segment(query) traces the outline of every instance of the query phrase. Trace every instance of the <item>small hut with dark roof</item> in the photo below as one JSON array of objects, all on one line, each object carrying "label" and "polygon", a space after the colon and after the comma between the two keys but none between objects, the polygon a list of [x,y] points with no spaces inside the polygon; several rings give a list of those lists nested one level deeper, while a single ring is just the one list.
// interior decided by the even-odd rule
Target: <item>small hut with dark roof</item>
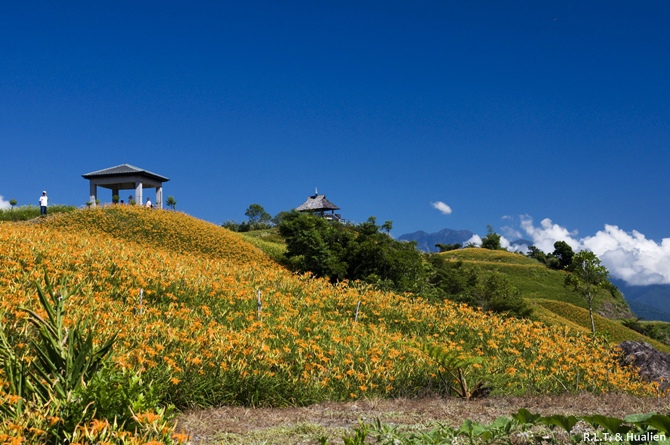
[{"label": "small hut with dark roof", "polygon": [[341,214],[335,214],[335,210],[340,210],[340,208],[327,199],[325,195],[321,195],[315,192],[315,194],[309,197],[303,204],[296,208],[297,211],[302,212],[307,212],[319,215],[329,220],[334,220],[338,221],[342,220]]},{"label": "small hut with dark roof", "polygon": [[142,205],[142,194],[144,187],[153,187],[156,191],[156,201],[155,206],[162,209],[163,193],[162,183],[169,181],[169,178],[148,171],[128,164],[123,164],[118,166],[96,171],[82,175],[82,177],[90,181],[90,197],[91,205],[95,206],[97,199],[97,188],[98,186],[112,190],[112,195],[119,196],[119,190],[135,189],[135,200],[138,205]]}]

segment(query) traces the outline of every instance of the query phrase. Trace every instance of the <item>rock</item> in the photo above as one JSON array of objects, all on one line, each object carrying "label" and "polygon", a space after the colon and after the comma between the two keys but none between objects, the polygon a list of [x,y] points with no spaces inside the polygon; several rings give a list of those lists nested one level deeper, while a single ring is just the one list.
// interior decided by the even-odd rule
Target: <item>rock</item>
[{"label": "rock", "polygon": [[640,376],[645,380],[650,381],[659,382],[661,390],[665,390],[670,388],[670,355],[659,351],[654,348],[646,342],[624,341],[618,345],[622,352],[620,363],[625,366],[633,366],[637,368]]}]

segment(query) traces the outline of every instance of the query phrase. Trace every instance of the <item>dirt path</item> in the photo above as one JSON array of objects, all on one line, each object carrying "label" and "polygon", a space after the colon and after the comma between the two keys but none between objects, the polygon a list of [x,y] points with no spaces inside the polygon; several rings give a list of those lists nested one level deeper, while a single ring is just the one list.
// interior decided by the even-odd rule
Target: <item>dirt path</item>
[{"label": "dirt path", "polygon": [[468,402],[453,398],[443,399],[439,398],[376,400],[342,403],[325,403],[299,408],[262,408],[224,407],[190,411],[179,416],[178,427],[189,433],[194,444],[316,444],[320,436],[328,437],[332,444],[342,443],[341,436],[350,432],[362,422],[372,422],[377,418],[383,422],[418,428],[431,422],[442,422],[455,427],[467,419],[479,422],[489,422],[500,416],[509,416],[524,407],[533,413],[586,415],[595,414],[622,417],[628,414],[654,412],[670,414],[670,399],[640,398],[617,394],[597,396],[589,394],[570,395],[533,397],[493,397]]}]

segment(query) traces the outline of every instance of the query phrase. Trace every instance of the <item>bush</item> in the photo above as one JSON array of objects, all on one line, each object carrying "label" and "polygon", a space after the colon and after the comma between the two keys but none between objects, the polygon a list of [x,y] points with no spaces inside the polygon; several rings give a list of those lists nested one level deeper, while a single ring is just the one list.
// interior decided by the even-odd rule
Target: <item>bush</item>
[{"label": "bush", "polygon": [[510,283],[509,279],[499,272],[485,273],[477,268],[464,266],[462,261],[451,262],[445,260],[443,256],[437,254],[429,256],[429,261],[433,269],[429,282],[435,287],[438,297],[465,303],[488,311],[500,313],[508,313],[516,317],[527,317],[532,313],[532,309],[523,298],[519,290]]},{"label": "bush", "polygon": [[[94,341],[95,331],[83,318],[73,324],[66,324],[65,303],[79,288],[68,290],[63,279],[59,293],[55,290],[45,275],[45,287],[36,286],[43,315],[30,309],[22,309],[28,316],[19,329],[10,328],[6,319],[0,331],[0,367],[7,382],[3,396],[13,403],[0,403],[0,431],[7,425],[23,435],[48,444],[68,443],[93,421],[113,418],[118,431],[128,428],[142,430],[143,421],[137,414],[149,412],[157,406],[160,398],[150,383],[145,385],[137,374],[116,369],[108,360],[116,339],[116,334],[103,341]],[[163,410],[161,419],[170,413]]]},{"label": "bush", "polygon": [[415,248],[415,244],[396,241],[383,232],[373,216],[360,225],[349,225],[304,213],[294,212],[284,216],[279,226],[279,233],[286,239],[287,249],[285,256],[287,262],[293,269],[303,272],[309,271],[320,277],[327,277],[333,282],[344,280],[359,280],[376,285],[379,289],[401,291],[420,291],[427,282],[422,254]]}]

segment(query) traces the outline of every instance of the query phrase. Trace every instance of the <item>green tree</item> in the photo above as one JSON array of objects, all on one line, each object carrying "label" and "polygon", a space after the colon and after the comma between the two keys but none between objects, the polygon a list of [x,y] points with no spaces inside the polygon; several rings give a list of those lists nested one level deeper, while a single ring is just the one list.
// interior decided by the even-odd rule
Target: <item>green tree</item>
[{"label": "green tree", "polygon": [[261,205],[257,204],[251,204],[245,212],[245,216],[247,216],[250,224],[262,223],[266,223],[271,220],[271,215],[265,211],[265,210]]},{"label": "green tree", "polygon": [[[433,269],[429,282],[442,294],[442,298],[448,298],[455,301],[466,303],[472,306],[479,307],[484,310],[500,313],[506,313],[516,317],[527,317],[531,314],[532,309],[516,287],[512,285],[508,278],[499,272],[487,273],[476,267],[468,267],[461,261],[453,261],[445,260],[443,255],[435,254],[429,256],[429,261]],[[440,297],[439,293],[435,296]]]},{"label": "green tree", "polygon": [[12,198],[9,202],[11,206],[12,210],[13,210],[15,206],[16,206],[18,202],[17,200]]},{"label": "green tree", "polygon": [[463,245],[458,243],[453,244],[443,243],[438,243],[434,246],[438,248],[440,253],[460,249]]},{"label": "green tree", "polygon": [[323,218],[305,213],[300,213],[294,211],[284,216],[278,227],[280,235],[285,239],[287,246],[285,256],[291,267],[302,272],[309,271],[320,277],[327,277],[334,281],[341,280],[347,278],[347,264],[344,253],[348,247],[349,242],[353,239],[353,234],[346,230],[337,222],[330,222]]},{"label": "green tree", "polygon": [[482,278],[471,292],[473,298],[477,305],[484,310],[500,313],[507,313],[520,318],[527,317],[531,314],[532,309],[523,298],[520,292],[516,287],[512,285],[508,278],[499,272],[494,272]]},{"label": "green tree", "polygon": [[382,289],[404,291],[415,291],[427,283],[422,254],[416,249],[415,244],[396,241],[381,231],[374,217],[370,217],[366,222],[356,225],[343,224],[336,221],[329,221],[319,216],[296,212],[291,212],[283,217],[278,227],[280,235],[285,239],[287,245],[286,258],[291,267],[303,272],[310,271],[319,276],[327,277],[334,281],[345,279],[366,281]]},{"label": "green tree", "polygon": [[384,230],[389,234],[392,229],[393,225],[392,221],[388,220],[384,222],[384,224],[380,227]]},{"label": "green tree", "polygon": [[166,201],[166,205],[167,207],[172,209],[173,211],[174,209],[175,211],[177,202],[176,199],[172,196],[171,195],[167,197]]},{"label": "green tree", "polygon": [[275,215],[270,221],[274,224],[278,226],[282,221],[285,217],[291,213],[290,211],[281,211]]},{"label": "green tree", "polygon": [[572,265],[572,261],[575,254],[572,248],[564,241],[556,241],[554,244],[554,251],[552,254],[558,261],[558,269],[569,269]]},{"label": "green tree", "polygon": [[580,251],[572,257],[571,272],[565,279],[565,285],[573,288],[575,292],[584,297],[587,302],[589,313],[592,333],[595,337],[595,327],[593,313],[593,302],[597,289],[608,283],[608,278],[609,272],[601,263],[599,259],[593,252],[587,251]]},{"label": "green tree", "polygon": [[481,247],[486,249],[495,250],[502,250],[501,243],[501,236],[492,230],[494,228],[490,225],[488,225],[488,233],[482,240]]},{"label": "green tree", "polygon": [[547,264],[547,254],[535,246],[533,245],[528,248],[528,251],[526,255],[527,257],[535,259],[540,262],[544,264]]},{"label": "green tree", "polygon": [[465,267],[462,260],[454,261],[448,261],[441,255],[429,255],[429,261],[433,269],[429,282],[445,293],[449,297],[457,296],[465,293],[477,284],[478,276],[474,268]]},{"label": "green tree", "polygon": [[222,227],[234,232],[239,232],[240,225],[237,221],[233,220],[226,220],[223,224],[222,222]]}]

